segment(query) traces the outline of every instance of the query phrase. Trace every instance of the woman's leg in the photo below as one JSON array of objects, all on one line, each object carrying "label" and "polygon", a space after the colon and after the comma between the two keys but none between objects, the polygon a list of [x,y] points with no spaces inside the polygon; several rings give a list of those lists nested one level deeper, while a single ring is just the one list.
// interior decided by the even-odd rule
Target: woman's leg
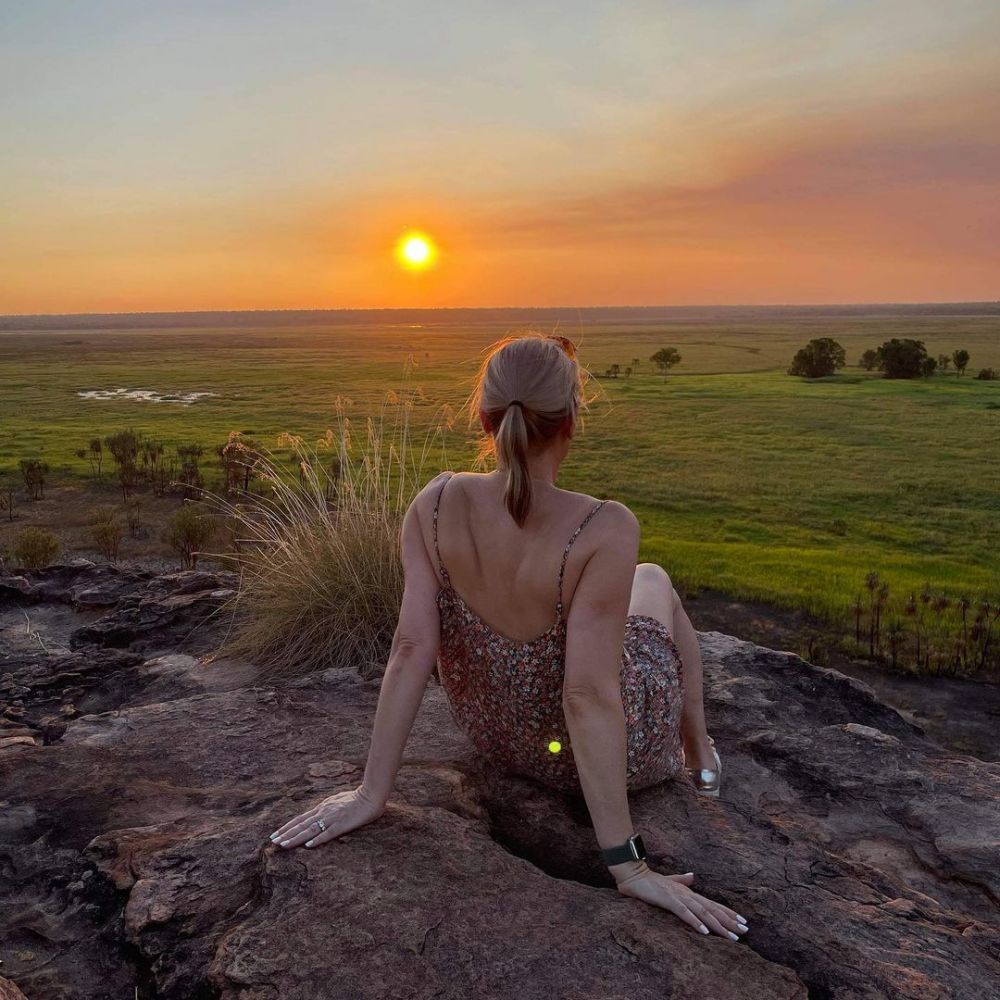
[{"label": "woman's leg", "polygon": [[684,705],[682,710],[681,729],[687,767],[714,768],[715,762],[705,723],[703,696],[703,667],[696,633],[666,571],[658,564],[646,562],[637,564],[628,613],[648,615],[662,622],[670,631],[681,657],[683,670]]}]

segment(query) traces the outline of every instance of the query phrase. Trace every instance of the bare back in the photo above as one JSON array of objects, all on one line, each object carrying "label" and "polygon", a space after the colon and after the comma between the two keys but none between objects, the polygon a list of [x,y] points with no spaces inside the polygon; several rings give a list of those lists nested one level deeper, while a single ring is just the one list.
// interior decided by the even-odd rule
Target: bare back
[{"label": "bare back", "polygon": [[[568,615],[576,585],[590,557],[603,544],[611,543],[618,518],[605,516],[607,506],[622,507],[613,501],[602,503],[591,496],[536,482],[530,511],[524,527],[518,528],[502,501],[502,480],[497,473],[485,474],[461,472],[435,481],[430,504],[438,500],[437,545],[448,579],[438,578],[442,587],[449,584],[472,611],[494,630],[513,640],[527,642],[552,627],[558,613],[560,569],[564,553],[567,557],[562,582],[563,616]],[[421,520],[429,557],[437,568],[432,512]],[[572,537],[591,513],[585,530]]]}]

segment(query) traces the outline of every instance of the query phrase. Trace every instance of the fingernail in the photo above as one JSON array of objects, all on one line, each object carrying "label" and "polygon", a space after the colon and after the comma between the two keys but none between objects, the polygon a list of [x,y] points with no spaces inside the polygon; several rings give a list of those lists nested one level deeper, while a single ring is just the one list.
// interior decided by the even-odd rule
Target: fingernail
[{"label": "fingernail", "polygon": [[704,924],[700,925],[700,931],[703,933],[708,934],[709,930]]},{"label": "fingernail", "polygon": [[273,833],[269,835],[269,838],[272,842],[277,840],[279,838],[278,837],[277,833]]},{"label": "fingernail", "polygon": [[738,914],[737,915],[737,920],[742,923],[747,923],[746,918]]},{"label": "fingernail", "polygon": [[305,844],[306,847],[310,847],[313,846],[313,842],[311,839],[309,842],[308,840]]},{"label": "fingernail", "polygon": [[748,931],[748,925],[738,921],[738,927],[741,932],[744,933]]},{"label": "fingernail", "polygon": [[692,875],[695,873],[692,871],[688,871],[690,872],[684,873],[686,875]]},{"label": "fingernail", "polygon": [[291,843],[287,840],[285,840],[280,842],[282,847],[286,847]]},{"label": "fingernail", "polygon": [[734,941],[740,940],[739,939],[738,935],[733,932],[729,931],[727,933],[730,938]]}]

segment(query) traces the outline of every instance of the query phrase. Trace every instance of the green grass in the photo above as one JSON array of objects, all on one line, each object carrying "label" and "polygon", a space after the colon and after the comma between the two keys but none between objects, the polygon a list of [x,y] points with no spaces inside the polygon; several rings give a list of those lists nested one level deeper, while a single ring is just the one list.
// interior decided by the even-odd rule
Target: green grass
[{"label": "green grass", "polygon": [[[742,324],[702,322],[559,330],[579,341],[582,359],[595,373],[675,345],[684,359],[667,380],[651,372],[647,361],[633,378],[604,379],[560,480],[563,486],[625,501],[643,523],[642,558],[660,561],[683,587],[712,587],[734,595],[831,615],[841,614],[874,569],[899,593],[928,583],[953,595],[1000,591],[1000,407],[1000,385],[948,374],[913,382],[889,381],[851,366],[831,378],[810,383],[783,373],[794,351],[812,336],[833,336],[846,346],[849,363],[891,335],[924,338],[932,355],[965,346],[973,356],[968,371],[1000,366],[1000,324],[995,316],[803,318]],[[476,326],[366,327],[33,332],[0,334],[0,475],[17,476],[17,458],[41,455],[52,467],[51,480],[86,479],[89,467],[72,454],[91,439],[129,425],[170,444],[196,440],[212,448],[238,429],[272,447],[282,430],[316,439],[333,423],[334,399],[346,395],[359,418],[379,406],[386,388],[398,387],[407,354],[417,365],[410,379],[425,390],[424,420],[441,404],[461,405],[470,389],[480,350],[507,329],[485,322]],[[79,399],[78,390],[121,387],[221,393],[191,406]],[[474,451],[463,425],[448,435],[449,465],[466,467]]]}]

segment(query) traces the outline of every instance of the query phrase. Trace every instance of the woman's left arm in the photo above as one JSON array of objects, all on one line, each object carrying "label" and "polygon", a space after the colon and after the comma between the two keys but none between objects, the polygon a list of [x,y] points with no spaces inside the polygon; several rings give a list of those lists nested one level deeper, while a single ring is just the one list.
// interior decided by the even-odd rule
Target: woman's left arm
[{"label": "woman's left arm", "polygon": [[425,545],[417,513],[418,496],[410,506],[404,518],[401,534],[401,553],[404,575],[404,590],[398,622],[381,684],[365,771],[361,785],[355,789],[336,793],[286,823],[271,835],[272,840],[287,848],[303,845],[313,847],[371,822],[381,816],[394,785],[403,752],[436,661],[440,638],[440,623],[436,600],[439,584]]}]

